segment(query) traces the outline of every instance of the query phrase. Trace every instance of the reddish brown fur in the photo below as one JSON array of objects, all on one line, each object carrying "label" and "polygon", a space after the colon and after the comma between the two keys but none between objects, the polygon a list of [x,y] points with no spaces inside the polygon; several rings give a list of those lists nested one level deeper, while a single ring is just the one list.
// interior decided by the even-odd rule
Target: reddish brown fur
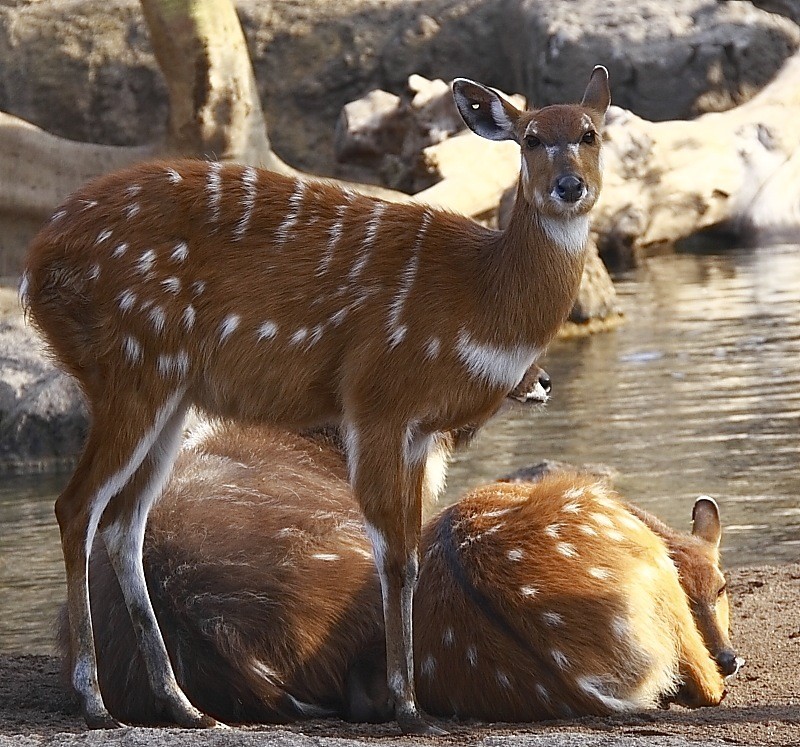
[{"label": "reddish brown fur", "polygon": [[[97,689],[86,585],[86,552],[98,522],[124,590],[154,687],[181,726],[208,726],[212,722],[188,704],[176,684],[141,576],[140,543],[144,519],[174,461],[179,428],[189,405],[244,423],[271,423],[293,428],[342,423],[346,430],[351,480],[378,549],[385,606],[389,678],[398,720],[407,731],[431,731],[415,710],[411,642],[411,600],[415,583],[426,455],[440,432],[480,425],[493,413],[562,324],[576,295],[584,262],[588,213],[600,190],[600,128],[609,97],[605,70],[596,68],[581,105],[560,105],[522,114],[487,89],[467,81],[455,81],[455,96],[469,125],[486,136],[520,142],[523,170],[516,207],[507,232],[492,231],[462,217],[416,205],[389,204],[335,188],[240,166],[188,161],[150,163],[97,179],[72,195],[31,243],[23,290],[33,321],[42,330],[60,363],[80,381],[94,417],[85,450],[74,476],[56,504],[65,559],[74,644],[80,652],[73,677],[90,726],[113,726]],[[580,198],[568,200],[556,194],[565,174],[583,184]]]},{"label": "reddish brown fur", "polygon": [[[724,694],[723,678],[703,644],[677,575],[692,599],[716,608],[712,628],[727,641],[727,595],[720,595],[717,540],[696,523],[694,536],[676,533],[589,478],[557,473],[536,484],[494,484],[475,490],[428,523],[423,534],[420,582],[415,607],[415,653],[418,694],[423,707],[438,715],[517,721],[645,707],[673,697],[687,705],[716,705]],[[387,718],[381,644],[383,633],[379,584],[335,438],[305,438],[270,429],[219,425],[192,441],[178,461],[175,474],[150,518],[144,561],[154,602],[182,687],[200,709],[226,721],[278,721],[329,712],[356,719]],[[96,552],[92,561],[94,613],[106,623],[97,631],[101,684],[112,713],[127,720],[150,723],[169,719],[153,699],[107,556]],[[552,654],[557,648],[570,664],[563,668]],[[561,554],[558,543],[570,544],[576,554]],[[609,700],[597,697],[594,677]],[[62,625],[61,642],[67,648],[66,625]],[[588,676],[589,690],[577,684]],[[535,586],[536,595],[520,592]],[[683,680],[676,697],[672,687]]]}]

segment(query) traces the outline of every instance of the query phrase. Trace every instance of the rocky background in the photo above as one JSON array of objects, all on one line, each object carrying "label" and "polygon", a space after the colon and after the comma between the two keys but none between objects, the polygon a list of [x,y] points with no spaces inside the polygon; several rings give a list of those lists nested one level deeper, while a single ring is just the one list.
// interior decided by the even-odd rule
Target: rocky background
[{"label": "rocky background", "polygon": [[[669,200],[677,182],[667,173],[681,151],[683,164],[699,161],[693,149],[720,158],[755,152],[753,173],[795,148],[800,93],[790,109],[779,106],[763,121],[739,117],[800,47],[799,0],[635,0],[550,2],[546,0],[340,0],[334,2],[239,0],[238,5],[274,150],[289,164],[306,172],[381,183],[391,188],[451,195],[463,191],[465,177],[483,184],[495,178],[487,219],[518,169],[517,155],[499,157],[479,149],[478,138],[450,137],[457,129],[446,81],[457,75],[473,78],[541,105],[579,97],[592,66],[601,62],[609,68],[616,108],[609,120],[606,189],[597,210],[595,238],[607,265],[629,266],[650,249],[725,219],[721,204],[750,177],[714,161],[704,174],[734,174],[721,188],[692,172],[680,174],[681,200]],[[0,5],[0,109],[70,141],[121,146],[145,146],[164,138],[168,111],[166,86],[153,53],[138,0],[1,0]],[[23,323],[13,292],[26,243],[42,220],[0,197],[0,276],[7,277],[0,301],[0,471],[27,471],[58,466],[74,457],[85,434],[86,416],[78,389],[54,370],[33,331]],[[613,285],[602,261],[593,253],[572,318],[572,331],[612,326],[618,319]],[[0,158],[0,191],[10,178]]]}]

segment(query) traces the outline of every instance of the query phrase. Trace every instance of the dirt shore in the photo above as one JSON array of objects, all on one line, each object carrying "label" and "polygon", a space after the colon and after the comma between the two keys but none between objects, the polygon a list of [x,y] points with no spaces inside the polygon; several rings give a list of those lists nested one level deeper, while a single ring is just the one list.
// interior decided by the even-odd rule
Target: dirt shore
[{"label": "dirt shore", "polygon": [[74,703],[60,683],[56,658],[45,656],[0,656],[0,747],[87,745],[211,745],[218,747],[241,745],[308,745],[346,747],[368,743],[400,745],[485,745],[489,747],[557,747],[562,745],[676,747],[680,745],[800,745],[800,564],[778,567],[766,566],[741,569],[729,573],[733,620],[733,643],[748,663],[735,680],[722,707],[692,711],[677,708],[608,718],[587,718],[523,725],[446,722],[450,735],[437,741],[399,736],[394,725],[355,725],[333,720],[320,720],[285,726],[251,727],[203,732],[131,728],[109,732],[87,732]]}]

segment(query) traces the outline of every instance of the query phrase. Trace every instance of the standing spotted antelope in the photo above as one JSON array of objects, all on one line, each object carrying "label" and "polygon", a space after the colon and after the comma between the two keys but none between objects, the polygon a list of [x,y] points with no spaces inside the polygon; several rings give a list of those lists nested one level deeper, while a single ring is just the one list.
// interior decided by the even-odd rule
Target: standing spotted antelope
[{"label": "standing spotted antelope", "polygon": [[610,99],[606,69],[596,67],[580,105],[556,105],[522,113],[491,90],[462,78],[452,83],[456,103],[469,128],[485,138],[519,142],[522,168],[516,206],[505,232],[492,231],[462,217],[417,205],[388,204],[323,184],[293,179],[253,168],[191,161],[146,164],[98,179],[70,196],[33,241],[20,292],[62,366],[77,377],[89,401],[93,424],[75,474],[55,504],[65,560],[75,664],[72,679],[90,727],[114,727],[99,690],[87,582],[87,562],[94,535],[99,528],[122,588],[153,689],[178,725],[195,727],[215,724],[189,702],[176,682],[144,581],[141,552],[146,516],[172,470],[186,410],[192,405],[219,417],[300,428],[335,422],[344,428],[350,480],[365,518],[381,580],[386,637],[387,675],[397,721],[406,732],[438,733],[417,710],[414,693],[412,643],[412,599],[417,577],[421,493],[428,453],[442,431],[482,424],[544,349],[566,317],[578,289],[584,263],[589,213],[601,189],[601,124]]},{"label": "standing spotted antelope", "polygon": [[[673,700],[689,707],[718,705],[724,693],[724,678],[742,666],[728,639],[728,604],[724,577],[719,569],[720,520],[716,504],[704,496],[695,503],[692,534],[674,531],[593,479],[560,472],[533,484],[495,483],[473,490],[425,524],[422,535],[420,575],[414,610],[417,689],[422,708],[441,716],[517,721],[642,709]],[[390,718],[382,649],[384,633],[379,581],[335,431],[302,436],[269,427],[219,423],[197,427],[185,444],[163,497],[149,518],[144,549],[144,567],[166,643],[186,693],[202,710],[228,722],[275,722],[326,715],[376,721]],[[149,687],[117,580],[106,554],[99,547],[90,564],[93,613],[105,623],[97,632],[100,682],[112,713],[131,722],[153,724],[166,718]],[[68,630],[62,619],[60,642],[69,653]]]}]

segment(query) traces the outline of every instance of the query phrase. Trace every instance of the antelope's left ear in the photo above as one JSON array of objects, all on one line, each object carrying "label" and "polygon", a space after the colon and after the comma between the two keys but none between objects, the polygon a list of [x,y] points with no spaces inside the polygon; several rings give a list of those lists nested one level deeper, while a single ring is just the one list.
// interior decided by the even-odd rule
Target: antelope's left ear
[{"label": "antelope's left ear", "polygon": [[721,525],[718,506],[716,502],[709,496],[701,496],[697,498],[693,508],[692,517],[693,523],[692,534],[702,539],[718,548],[721,538]]},{"label": "antelope's left ear", "polygon": [[582,100],[581,105],[597,112],[603,117],[610,104],[611,99],[608,81],[608,71],[604,66],[598,65],[593,70]]},{"label": "antelope's left ear", "polygon": [[491,140],[519,140],[515,127],[521,112],[494,91],[482,85],[463,78],[455,78],[452,84],[453,96],[462,119],[475,134]]}]

